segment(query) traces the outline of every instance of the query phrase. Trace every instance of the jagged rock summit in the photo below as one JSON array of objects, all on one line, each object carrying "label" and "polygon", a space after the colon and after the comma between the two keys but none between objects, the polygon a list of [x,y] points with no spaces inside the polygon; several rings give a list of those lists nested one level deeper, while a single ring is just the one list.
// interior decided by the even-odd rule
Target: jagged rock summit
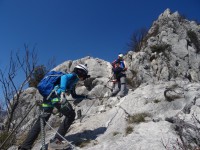
[{"label": "jagged rock summit", "polygon": [[[187,20],[181,17],[178,12],[172,13],[168,9],[158,17],[158,20],[154,21],[152,26],[148,32],[147,37],[143,42],[141,50],[137,52],[130,51],[126,54],[125,59],[128,65],[127,78],[129,86],[128,94],[122,98],[117,96],[83,101],[74,109],[77,110],[81,109],[84,118],[76,120],[65,137],[69,141],[76,145],[77,149],[86,150],[133,150],[152,150],[181,149],[181,146],[195,148],[200,147],[200,135],[199,131],[200,125],[199,121],[200,115],[200,83],[199,85],[200,75],[199,71],[200,69],[200,46],[199,42],[200,36],[200,27],[196,22]],[[77,92],[102,97],[108,96],[111,91],[112,84],[108,82],[111,75],[111,67],[110,63],[97,58],[87,57],[74,61],[67,61],[53,69],[62,71],[66,70],[69,71],[78,63],[88,64],[89,70],[91,74],[91,78],[78,86]],[[21,112],[26,112],[28,106],[34,101],[31,93],[36,93],[36,96],[39,96],[36,89],[27,89],[24,94],[21,103],[24,106],[20,108]],[[23,131],[28,130],[35,117],[36,108],[23,125]],[[56,129],[60,119],[52,116],[49,122]],[[47,127],[46,141],[53,137],[54,131]],[[41,146],[41,141],[37,140],[32,150],[38,150]],[[19,138],[22,133],[19,129]],[[17,148],[13,146],[9,150]]]},{"label": "jagged rock summit", "polygon": [[197,23],[193,21],[189,21],[183,18],[178,12],[173,13],[172,14],[168,8],[164,13],[159,16],[158,20],[154,21],[152,26],[148,32],[147,37],[143,40],[142,49],[136,53],[132,51],[128,52],[126,60],[129,64],[130,68],[128,76],[134,80],[136,80],[136,85],[147,82],[168,81],[177,79],[177,78],[189,80],[192,82],[198,82],[200,79],[200,71],[199,73],[200,65],[200,43],[198,39],[200,38],[200,27]]}]

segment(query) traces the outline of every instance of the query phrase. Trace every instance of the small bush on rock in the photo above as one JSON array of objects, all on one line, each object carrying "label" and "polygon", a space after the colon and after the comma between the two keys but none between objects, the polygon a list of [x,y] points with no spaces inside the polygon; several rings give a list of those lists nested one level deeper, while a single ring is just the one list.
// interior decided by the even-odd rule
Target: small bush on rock
[{"label": "small bush on rock", "polygon": [[116,131],[114,133],[113,131],[113,136],[115,136],[121,133]]},{"label": "small bush on rock", "polygon": [[146,112],[142,113],[138,113],[128,117],[128,123],[130,123],[130,124],[134,123],[139,124],[137,123],[145,122],[145,117],[149,117],[152,116],[148,113],[144,113]]},{"label": "small bush on rock", "polygon": [[131,134],[133,131],[133,127],[129,126],[126,128],[126,135]]}]

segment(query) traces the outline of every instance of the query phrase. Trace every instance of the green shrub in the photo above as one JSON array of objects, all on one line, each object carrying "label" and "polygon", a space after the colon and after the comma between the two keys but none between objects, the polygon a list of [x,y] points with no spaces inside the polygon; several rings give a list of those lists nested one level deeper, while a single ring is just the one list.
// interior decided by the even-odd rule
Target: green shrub
[{"label": "green shrub", "polygon": [[114,133],[113,131],[113,136],[115,136],[121,133],[116,131]]},{"label": "green shrub", "polygon": [[190,39],[190,40],[194,45],[196,49],[196,53],[200,53],[200,43],[198,39],[197,35],[194,31],[190,30],[186,32],[188,33],[187,34]]},{"label": "green shrub", "polygon": [[34,70],[30,79],[29,83],[29,87],[37,87],[38,84],[47,72],[47,70],[45,66],[43,65],[39,66],[37,66]]},{"label": "green shrub", "polygon": [[160,100],[156,99],[152,102],[157,103],[162,102]]},{"label": "green shrub", "polygon": [[131,116],[128,117],[128,123],[130,124],[134,123],[139,124],[137,123],[145,122],[145,117],[149,117],[152,116],[148,113],[139,113],[135,114]]},{"label": "green shrub", "polygon": [[129,126],[126,128],[126,132],[125,130],[126,135],[131,134],[133,131],[133,127]]}]

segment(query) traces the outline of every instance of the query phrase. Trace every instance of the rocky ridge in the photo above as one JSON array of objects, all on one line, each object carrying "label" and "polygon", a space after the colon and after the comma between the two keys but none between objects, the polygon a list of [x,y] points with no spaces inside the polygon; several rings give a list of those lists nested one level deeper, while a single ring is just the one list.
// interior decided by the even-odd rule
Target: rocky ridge
[{"label": "rocky ridge", "polygon": [[[108,97],[111,91],[112,83],[108,81],[111,76],[111,67],[110,63],[97,58],[87,57],[74,61],[67,61],[54,68],[55,70],[68,71],[72,71],[73,67],[78,63],[88,64],[89,71],[91,75],[90,79],[78,85],[77,92],[87,94],[98,97],[107,97],[105,98],[98,98],[91,100],[83,100],[75,109],[76,111],[81,109],[84,118],[76,120],[65,137],[68,140],[77,146],[77,149],[90,150],[108,150],[112,149],[117,150],[128,150],[132,149],[139,150],[144,150],[148,149],[155,150],[163,150],[168,149],[172,150],[184,147],[189,149],[200,147],[200,134],[199,129],[200,125],[199,121],[200,115],[200,86],[199,82],[200,78],[200,58],[198,43],[195,38],[200,39],[200,27],[196,22],[187,20],[181,17],[178,12],[172,13],[167,9],[164,13],[159,16],[158,20],[154,21],[147,35],[147,39],[143,41],[143,48],[138,52],[129,51],[125,57],[125,59],[128,65],[127,80],[130,87],[126,96],[122,98],[117,97]],[[21,116],[33,105],[35,97],[39,99],[41,98],[36,89],[31,88],[26,90],[22,96],[18,114],[16,114],[16,119],[13,123],[17,123]],[[38,113],[38,109],[34,108],[22,125],[22,127],[17,133],[21,135],[30,128]],[[52,127],[57,128],[60,118],[52,115],[49,122]],[[54,131],[47,127],[47,136],[46,141],[53,137]],[[41,141],[37,140],[32,150],[38,150],[41,146]],[[17,149],[14,145],[8,150]]]}]

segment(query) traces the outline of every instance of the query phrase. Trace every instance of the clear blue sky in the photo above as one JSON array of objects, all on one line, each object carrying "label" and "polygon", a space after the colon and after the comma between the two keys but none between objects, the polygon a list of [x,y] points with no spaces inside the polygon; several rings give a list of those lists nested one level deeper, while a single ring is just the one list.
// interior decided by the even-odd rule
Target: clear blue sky
[{"label": "clear blue sky", "polygon": [[127,42],[128,44],[131,34],[135,31],[143,27],[149,28],[152,24],[165,9],[170,8],[171,12],[178,11],[190,19],[196,19],[200,21],[200,0],[194,0],[132,0],[0,0],[0,63],[0,67],[5,66],[4,63],[8,63],[9,54],[11,50],[23,49],[24,43],[28,44],[31,49],[35,44],[38,52],[39,63],[45,63],[54,56],[56,60],[56,64],[59,64],[67,60],[75,60],[89,55],[90,56],[97,57],[109,61],[113,60],[119,52],[127,52]]},{"label": "clear blue sky", "polygon": [[9,63],[9,59],[10,51],[24,50],[23,44],[27,43],[31,49],[35,45],[38,52],[39,62],[41,64],[45,64],[50,58],[55,57],[57,65],[67,60],[73,60],[88,56],[97,57],[109,61],[111,61],[116,58],[118,53],[125,53],[127,50],[127,43],[129,42],[131,34],[138,29],[145,27],[148,29],[161,13],[168,8],[173,12],[177,11],[185,15],[188,19],[200,21],[200,0],[0,0],[0,68],[2,69],[5,65]]}]

